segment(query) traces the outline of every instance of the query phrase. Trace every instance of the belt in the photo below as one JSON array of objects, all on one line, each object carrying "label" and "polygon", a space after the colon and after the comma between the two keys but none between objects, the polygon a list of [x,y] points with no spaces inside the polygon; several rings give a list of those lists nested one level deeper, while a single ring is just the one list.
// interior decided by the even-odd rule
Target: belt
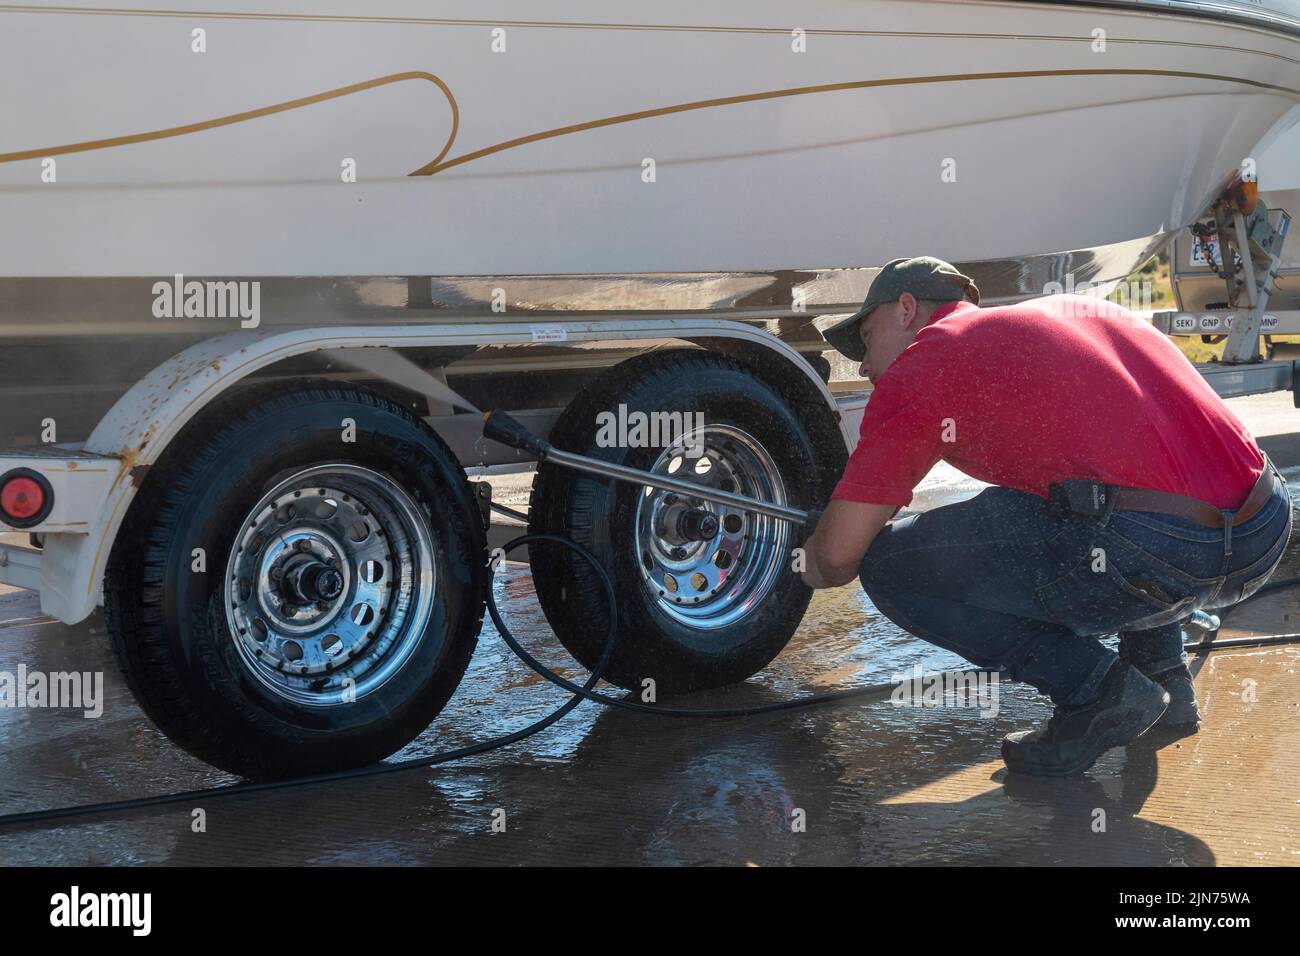
[{"label": "belt", "polygon": [[[1187,519],[1203,526],[1216,529],[1225,527],[1223,512],[1207,502],[1185,496],[1156,490],[1124,488],[1115,489],[1114,510],[1159,513]],[[1264,468],[1251,491],[1241,506],[1231,514],[1232,524],[1236,526],[1250,519],[1271,499],[1273,488],[1273,477],[1277,471],[1265,455]]]}]

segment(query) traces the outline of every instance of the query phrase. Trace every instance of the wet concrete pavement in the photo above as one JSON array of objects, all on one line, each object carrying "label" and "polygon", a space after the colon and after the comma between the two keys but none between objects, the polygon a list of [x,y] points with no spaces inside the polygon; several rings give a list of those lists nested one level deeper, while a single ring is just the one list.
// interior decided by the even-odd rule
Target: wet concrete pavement
[{"label": "wet concrete pavement", "polygon": [[[1300,864],[1300,651],[1300,645],[1215,653],[1193,662],[1206,722],[1199,734],[1176,741],[1144,741],[1108,754],[1085,776],[1063,781],[1007,776],[997,753],[1002,734],[1046,718],[1050,706],[1025,685],[1002,684],[995,717],[974,708],[841,704],[745,719],[674,721],[583,705],[559,724],[519,744],[472,760],[375,779],[177,806],[38,830],[0,830],[0,863],[359,864],[1071,864]],[[88,720],[77,710],[0,708],[0,813],[147,795],[234,782],[172,746],[136,707],[108,649],[101,614],[73,628],[43,618],[33,592],[0,592],[0,670],[103,672],[103,716]],[[879,615],[856,586],[819,593],[792,644],[768,669],[743,686],[682,699],[684,707],[748,705],[890,679],[920,663],[929,671],[962,666],[960,658],[907,636]],[[526,670],[486,623],[471,670],[447,709],[400,757],[430,754],[515,730],[561,704],[566,695]],[[547,662],[574,679],[582,675],[554,643],[533,601],[527,567],[511,564],[495,585],[516,633]],[[1300,631],[1300,589],[1274,591],[1226,614],[1223,635]],[[1288,395],[1241,401],[1239,409],[1284,466],[1300,466],[1300,442],[1282,430],[1298,421]],[[930,506],[975,490],[959,476],[940,472],[918,502]],[[191,832],[192,811],[206,811],[206,832]],[[1291,468],[1293,489],[1300,491],[1300,468]],[[1296,574],[1294,556],[1278,575]],[[492,832],[504,810],[505,832]]]}]

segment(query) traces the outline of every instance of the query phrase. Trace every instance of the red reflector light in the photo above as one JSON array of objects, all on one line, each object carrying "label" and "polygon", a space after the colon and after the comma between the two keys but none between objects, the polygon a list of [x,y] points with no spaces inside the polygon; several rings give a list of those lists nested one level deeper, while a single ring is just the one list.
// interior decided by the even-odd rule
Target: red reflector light
[{"label": "red reflector light", "polygon": [[29,520],[40,513],[46,506],[46,497],[44,489],[38,482],[31,478],[20,476],[7,480],[0,490],[0,508],[6,518],[11,518],[21,522]]}]

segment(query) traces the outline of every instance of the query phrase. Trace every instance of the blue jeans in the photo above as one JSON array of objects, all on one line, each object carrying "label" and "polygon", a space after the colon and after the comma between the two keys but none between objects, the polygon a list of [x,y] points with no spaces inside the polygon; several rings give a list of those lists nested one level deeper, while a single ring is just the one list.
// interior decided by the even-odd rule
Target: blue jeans
[{"label": "blue jeans", "polygon": [[1149,674],[1184,663],[1180,623],[1198,608],[1224,607],[1242,601],[1265,583],[1280,559],[1291,530],[1291,505],[1285,482],[1275,474],[1272,497],[1256,515],[1227,531],[1160,514],[1116,511],[1099,518],[1062,512],[1032,494],[999,487],[989,488],[970,500],[909,516],[886,527],[874,541],[860,568],[861,583],[875,606],[901,629],[959,654],[980,668],[1005,669],[1065,706],[1091,702],[1117,656],[1096,638],[1119,633],[1122,657]]}]

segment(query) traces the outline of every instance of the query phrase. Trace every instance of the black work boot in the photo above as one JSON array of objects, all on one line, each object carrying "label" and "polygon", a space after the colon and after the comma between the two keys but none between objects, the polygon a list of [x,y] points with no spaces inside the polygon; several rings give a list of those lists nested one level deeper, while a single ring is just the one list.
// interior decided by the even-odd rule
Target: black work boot
[{"label": "black work boot", "polygon": [[1201,721],[1201,715],[1198,708],[1192,676],[1186,663],[1177,667],[1147,676],[1162,687],[1168,694],[1170,699],[1169,706],[1158,722],[1159,726],[1194,730]]},{"label": "black work boot", "polygon": [[1098,698],[1092,703],[1076,706],[1057,706],[1052,717],[1040,730],[1015,732],[1004,737],[1002,756],[1009,770],[1040,775],[1065,776],[1082,772],[1091,766],[1100,755],[1111,748],[1127,744],[1147,730],[1160,719],[1170,700],[1164,689],[1124,662],[1116,661],[1100,685]]}]

